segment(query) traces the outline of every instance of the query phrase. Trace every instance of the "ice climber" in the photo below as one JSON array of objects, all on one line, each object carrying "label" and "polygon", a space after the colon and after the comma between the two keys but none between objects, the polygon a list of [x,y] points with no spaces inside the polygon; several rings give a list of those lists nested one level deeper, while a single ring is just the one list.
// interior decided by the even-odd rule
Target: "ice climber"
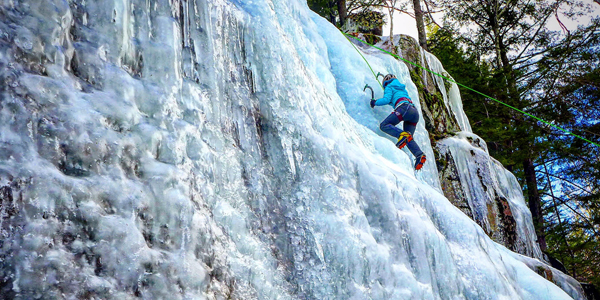
[{"label": "ice climber", "polygon": [[[426,156],[414,140],[413,137],[419,118],[419,113],[409,96],[405,86],[393,74],[389,74],[384,77],[383,83],[384,91],[384,96],[376,100],[371,98],[370,105],[372,109],[376,106],[391,105],[395,109],[380,125],[380,129],[384,132],[398,139],[396,145],[400,149],[407,145],[412,154],[416,157],[414,168],[417,170],[421,169],[426,160]],[[404,120],[403,131],[395,126]]]}]

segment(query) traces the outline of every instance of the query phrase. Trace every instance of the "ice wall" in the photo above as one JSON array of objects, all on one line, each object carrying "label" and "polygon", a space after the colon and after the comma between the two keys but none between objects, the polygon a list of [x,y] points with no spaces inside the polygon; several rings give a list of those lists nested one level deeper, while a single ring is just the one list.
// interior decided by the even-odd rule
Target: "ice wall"
[{"label": "ice wall", "polygon": [[[422,172],[414,174],[410,154],[399,151],[377,129],[378,121],[390,111],[382,109],[371,110],[361,89],[365,81],[376,87],[359,55],[333,26],[309,11],[304,1],[202,1],[152,0],[78,1],[44,0],[0,2],[0,76],[2,80],[0,108],[0,231],[0,295],[17,299],[134,299],[571,299],[562,289],[533,272],[510,251],[490,240],[483,230],[439,193],[440,186],[435,166],[430,162]],[[377,52],[367,55],[377,70],[397,73],[415,95],[405,66]],[[429,156],[432,151],[425,128],[420,124],[415,138]]]},{"label": "ice wall", "polygon": [[[435,83],[443,96],[443,100],[447,110],[455,117],[461,130],[467,132],[472,132],[471,126],[463,109],[462,102],[459,89],[456,83],[453,83],[439,76],[433,76]],[[453,78],[445,70],[437,57],[421,49],[424,57],[430,70],[447,78]]]}]

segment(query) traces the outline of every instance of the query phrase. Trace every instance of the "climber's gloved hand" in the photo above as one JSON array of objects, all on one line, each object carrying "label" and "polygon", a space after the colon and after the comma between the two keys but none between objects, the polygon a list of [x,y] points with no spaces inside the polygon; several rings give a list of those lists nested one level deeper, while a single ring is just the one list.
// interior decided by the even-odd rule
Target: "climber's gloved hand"
[{"label": "climber's gloved hand", "polygon": [[371,99],[370,104],[371,108],[374,108],[376,100],[375,99]]}]

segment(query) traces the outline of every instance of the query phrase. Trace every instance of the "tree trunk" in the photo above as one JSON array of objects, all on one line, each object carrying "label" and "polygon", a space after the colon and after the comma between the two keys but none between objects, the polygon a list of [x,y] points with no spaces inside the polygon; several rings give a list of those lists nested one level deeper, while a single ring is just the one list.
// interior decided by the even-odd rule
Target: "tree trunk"
[{"label": "tree trunk", "polygon": [[346,0],[338,0],[337,2],[338,12],[340,20],[340,24],[339,25],[341,29],[345,24],[347,17],[347,13]]},{"label": "tree trunk", "polygon": [[390,33],[389,40],[391,51],[391,53],[396,54],[396,50],[394,45],[393,28],[394,24],[393,23],[393,18],[394,8],[396,1],[397,0],[388,0],[390,1],[386,1],[389,3],[388,8],[388,10],[390,18]]},{"label": "tree trunk", "polygon": [[529,207],[531,212],[534,225],[538,239],[538,243],[542,251],[546,251],[547,245],[545,240],[545,236],[543,228],[543,216],[541,206],[541,201],[540,196],[538,191],[536,174],[534,165],[530,157],[523,161],[523,165],[524,169],[527,188]]},{"label": "tree trunk", "polygon": [[389,39],[391,47],[391,52],[395,54],[394,44],[393,29],[393,16],[392,18],[393,11],[390,15],[390,34]]},{"label": "tree trunk", "polygon": [[417,25],[418,34],[419,42],[420,46],[424,49],[427,50],[427,40],[426,36],[425,25],[423,19],[423,12],[421,8],[420,1],[421,0],[413,0],[413,4],[415,13],[415,17]]}]

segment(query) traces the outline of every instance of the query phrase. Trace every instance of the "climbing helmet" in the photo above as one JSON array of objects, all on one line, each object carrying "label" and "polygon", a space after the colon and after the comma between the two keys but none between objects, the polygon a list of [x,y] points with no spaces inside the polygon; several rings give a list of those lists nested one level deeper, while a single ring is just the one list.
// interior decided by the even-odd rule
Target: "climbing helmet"
[{"label": "climbing helmet", "polygon": [[387,85],[388,81],[392,79],[396,78],[396,76],[392,74],[389,74],[385,75],[383,80],[384,86]]}]

